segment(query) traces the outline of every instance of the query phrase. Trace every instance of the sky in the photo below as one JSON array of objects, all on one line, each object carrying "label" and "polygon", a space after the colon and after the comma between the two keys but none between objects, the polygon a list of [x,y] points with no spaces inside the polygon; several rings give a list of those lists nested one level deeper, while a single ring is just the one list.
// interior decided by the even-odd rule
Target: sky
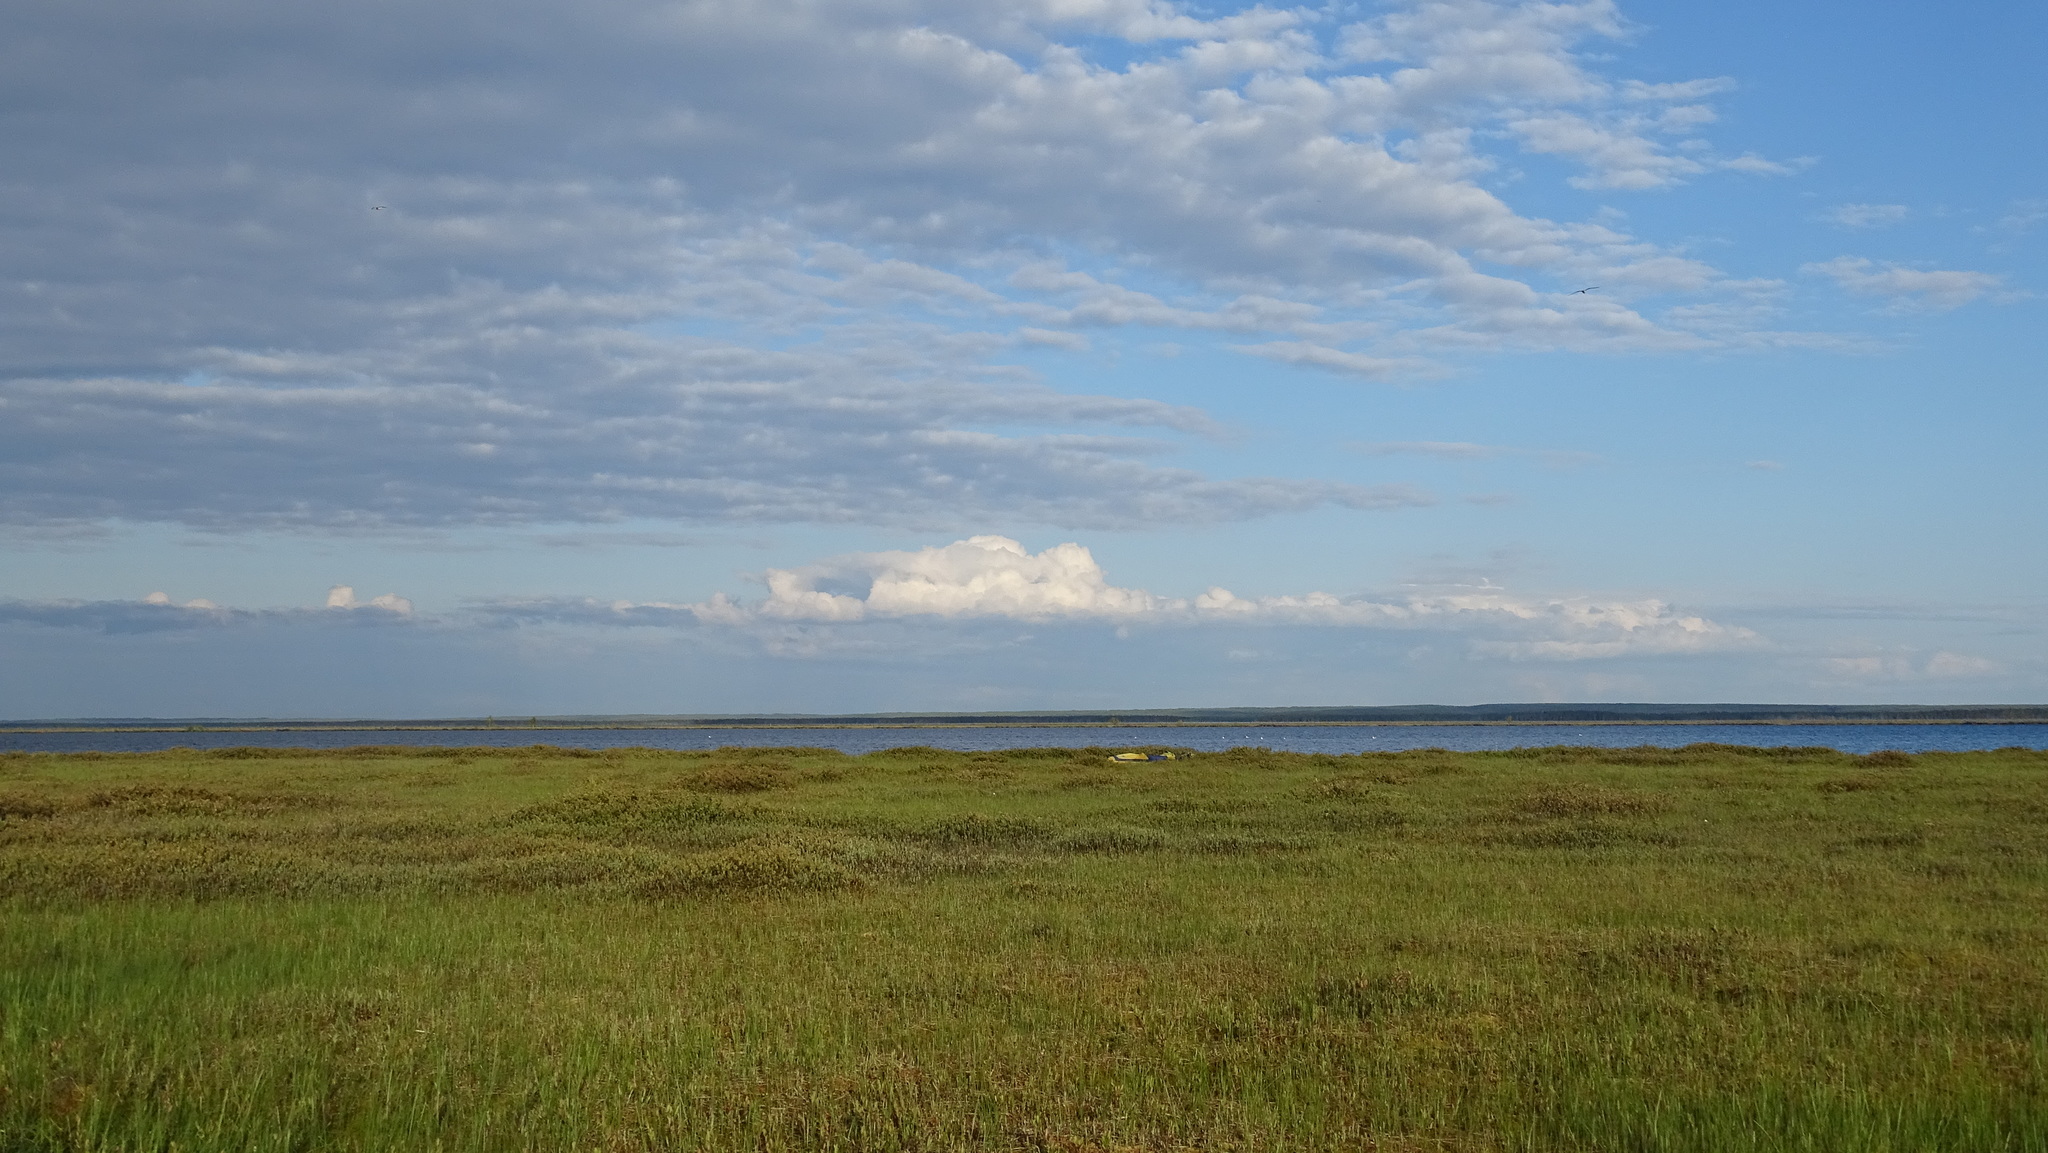
[{"label": "sky", "polygon": [[386,717],[1597,701],[2024,703],[2048,700],[2048,454],[2043,453],[2048,74],[2048,8],[2032,3],[1430,0],[1254,8],[1147,0],[586,0],[580,1],[14,0],[0,21],[0,717]]}]

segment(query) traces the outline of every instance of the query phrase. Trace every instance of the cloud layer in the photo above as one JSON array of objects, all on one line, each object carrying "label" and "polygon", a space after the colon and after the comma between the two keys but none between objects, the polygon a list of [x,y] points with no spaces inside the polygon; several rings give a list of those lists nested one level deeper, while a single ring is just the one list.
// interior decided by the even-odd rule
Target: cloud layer
[{"label": "cloud layer", "polygon": [[1525,598],[1488,585],[1386,599],[1317,593],[1243,598],[1219,586],[1187,599],[1113,585],[1086,546],[1067,542],[1033,554],[1013,538],[985,535],[925,549],[857,554],[796,569],[767,570],[767,597],[750,602],[719,594],[702,603],[656,603],[569,601],[512,601],[491,603],[484,611],[507,619],[595,624],[686,625],[751,628],[789,623],[836,625],[885,621],[1093,623],[1122,627],[1302,627],[1447,633],[1466,641],[1474,654],[1515,659],[1571,660],[1632,655],[1712,652],[1753,647],[1761,639],[1750,630],[1678,612],[1659,599]]},{"label": "cloud layer", "polygon": [[[1983,700],[1992,689],[2013,700],[2035,697],[2045,671],[2030,641],[2040,632],[2040,607],[1867,604],[1754,606],[1697,612],[1638,595],[1533,596],[1476,579],[1382,595],[1237,596],[1219,587],[1182,597],[1114,583],[1085,546],[1071,542],[1033,551],[1006,537],[983,536],[925,548],[851,555],[764,574],[759,594],[672,603],[553,598],[480,600],[450,611],[415,611],[396,593],[364,600],[349,586],[307,590],[303,607],[249,609],[200,600],[0,601],[0,696],[11,717],[94,715],[473,715],[542,712],[857,711],[1569,699]],[[1770,620],[1768,638],[1729,619]],[[1831,626],[1839,618],[1858,622],[1852,637]]]},{"label": "cloud layer", "polygon": [[[383,624],[461,631],[507,625],[650,626],[756,635],[787,654],[785,626],[863,627],[919,622],[958,629],[993,624],[1169,629],[1325,629],[1446,634],[1483,658],[1558,660],[1714,652],[1755,648],[1762,640],[1750,630],[1675,611],[1661,599],[1522,598],[1487,583],[1388,599],[1321,593],[1244,598],[1217,586],[1189,599],[1114,585],[1086,546],[1068,541],[1034,554],[1013,538],[987,534],[924,549],[853,554],[794,569],[768,569],[762,577],[768,595],[750,601],[723,593],[692,603],[543,598],[483,600],[453,615],[419,616],[408,598],[389,593],[362,602],[348,584],[329,588],[322,607],[254,610],[223,607],[202,598],[178,604],[160,591],[137,601],[0,601],[0,626],[84,629],[113,634],[285,625]],[[810,636],[803,652],[869,647],[852,634],[836,646]],[[926,647],[975,642],[968,631],[924,636]]]},{"label": "cloud layer", "polygon": [[1881,264],[1866,258],[1846,256],[1803,266],[1801,271],[1827,276],[1853,295],[1883,297],[1894,311],[1950,311],[2003,287],[2001,276],[1973,271],[1913,269],[1890,263]]},{"label": "cloud layer", "polygon": [[1682,350],[1806,340],[1727,320],[1766,289],[1605,225],[1519,214],[1485,182],[1516,155],[1564,158],[1588,188],[1653,189],[1721,170],[1764,174],[1783,166],[1718,152],[1703,135],[1721,79],[1647,83],[1603,75],[1582,51],[1624,31],[1612,3],[1421,2],[1348,25],[1315,11],[1254,8],[1216,19],[1137,0],[1018,0],[998,5],[707,0],[468,6],[440,0],[350,6],[26,1],[10,9],[0,213],[0,520],[31,525],[123,518],[223,528],[677,520],[971,525],[996,515],[1072,526],[1227,520],[1326,505],[1372,508],[1418,503],[1422,494],[1294,477],[1213,477],[1162,457],[1214,430],[1203,414],[1147,400],[1068,394],[1013,366],[1018,347],[1083,347],[1092,332],[1139,327],[1216,334],[1252,356],[1374,379],[1434,372],[1441,356],[1496,349]]}]

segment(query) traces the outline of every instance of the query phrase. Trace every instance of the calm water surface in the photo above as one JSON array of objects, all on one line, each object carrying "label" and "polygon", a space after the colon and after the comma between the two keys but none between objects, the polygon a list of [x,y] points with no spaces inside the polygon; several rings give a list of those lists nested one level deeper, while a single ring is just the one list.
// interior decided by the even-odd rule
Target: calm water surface
[{"label": "calm water surface", "polygon": [[730,746],[807,746],[835,748],[855,755],[909,744],[967,751],[1033,747],[1115,747],[1166,746],[1216,752],[1236,747],[1339,754],[1431,748],[1472,751],[1563,745],[1612,747],[1651,746],[1676,747],[1700,741],[1753,746],[1824,746],[1855,754],[1893,748],[1909,752],[1982,750],[2006,747],[2048,748],[2048,724],[1759,724],[1300,726],[1108,727],[788,728],[627,729],[406,731],[360,730],[193,732],[0,732],[0,752],[145,752],[181,747],[203,749],[228,747],[323,748],[374,745],[518,747],[539,744],[596,749],[626,747],[701,750]]}]

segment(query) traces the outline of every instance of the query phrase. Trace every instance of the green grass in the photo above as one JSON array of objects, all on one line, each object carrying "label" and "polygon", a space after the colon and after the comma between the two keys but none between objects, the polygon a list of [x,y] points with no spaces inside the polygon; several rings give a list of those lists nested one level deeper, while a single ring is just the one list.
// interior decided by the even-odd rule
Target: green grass
[{"label": "green grass", "polygon": [[858,757],[810,749],[590,753],[549,748],[0,756],[0,1150],[1479,1150],[2045,1150],[2048,1138],[2048,753],[1898,754],[1693,748],[1314,756],[1242,751],[1112,767],[1104,750],[964,754],[912,748]]}]

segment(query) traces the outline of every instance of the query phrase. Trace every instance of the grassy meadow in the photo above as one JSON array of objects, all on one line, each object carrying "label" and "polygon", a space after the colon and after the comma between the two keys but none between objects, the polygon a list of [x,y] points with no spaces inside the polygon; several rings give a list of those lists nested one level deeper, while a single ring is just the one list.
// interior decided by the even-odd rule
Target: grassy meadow
[{"label": "grassy meadow", "polygon": [[1021,1150],[1087,1153],[1182,1150],[2048,1150],[2048,753],[1873,754],[1695,747],[1318,756],[1245,750],[1113,766],[1109,749],[958,753],[912,747],[859,757],[801,748],[707,752],[433,749],[0,756],[0,1150]]}]

